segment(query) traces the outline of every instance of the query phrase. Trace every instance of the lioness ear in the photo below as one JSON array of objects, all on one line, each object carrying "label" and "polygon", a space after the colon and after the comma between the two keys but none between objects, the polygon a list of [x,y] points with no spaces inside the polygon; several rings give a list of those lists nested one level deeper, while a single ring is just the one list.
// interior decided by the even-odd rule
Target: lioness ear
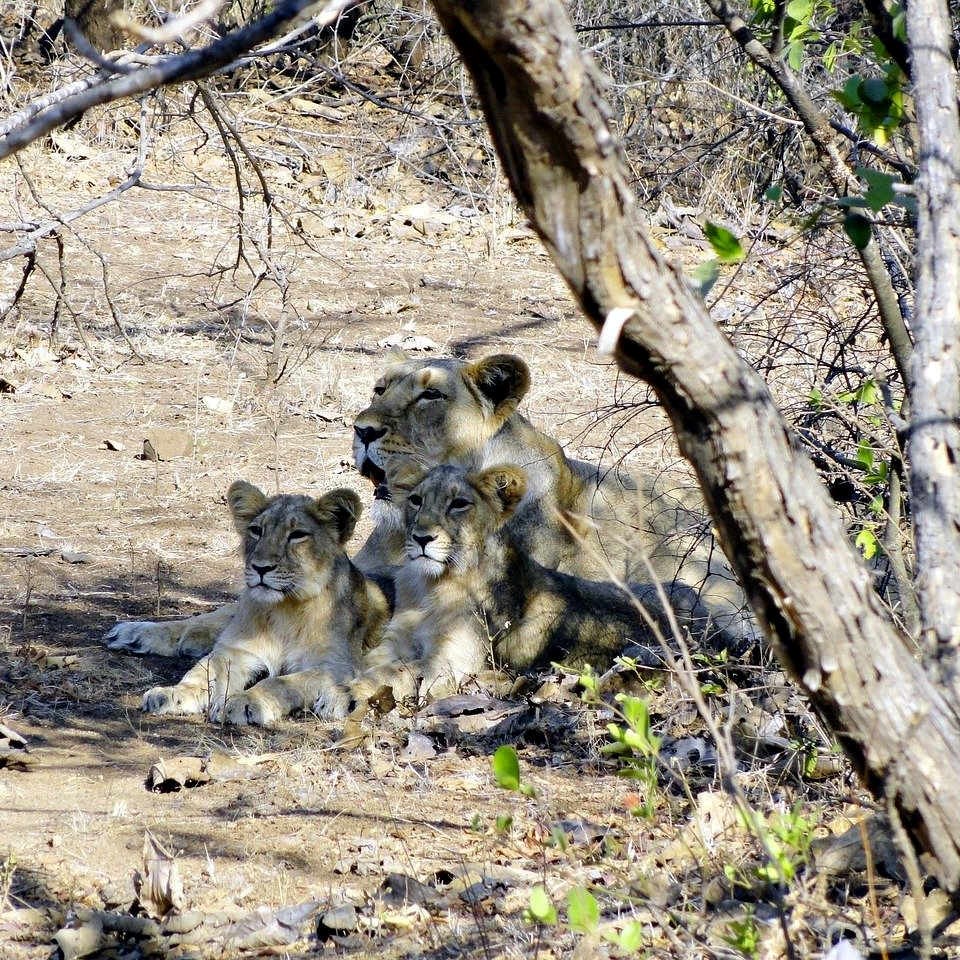
[{"label": "lioness ear", "polygon": [[517,356],[508,354],[497,354],[482,359],[465,367],[462,375],[475,385],[479,392],[493,404],[495,414],[502,420],[508,419],[530,387],[530,375],[528,367],[522,359]]},{"label": "lioness ear", "polygon": [[321,497],[316,501],[315,510],[319,520],[324,523],[332,520],[337,530],[339,543],[344,544],[349,540],[353,533],[362,510],[360,498],[354,491],[344,488],[338,488]]},{"label": "lioness ear", "polygon": [[526,492],[527,484],[527,476],[521,468],[507,465],[490,468],[467,477],[468,481],[479,491],[500,507],[503,522],[511,516]]},{"label": "lioness ear", "polygon": [[238,480],[231,484],[227,493],[227,502],[234,519],[236,529],[242,534],[246,533],[246,528],[249,522],[261,512],[267,504],[267,498],[259,488],[243,480]]}]

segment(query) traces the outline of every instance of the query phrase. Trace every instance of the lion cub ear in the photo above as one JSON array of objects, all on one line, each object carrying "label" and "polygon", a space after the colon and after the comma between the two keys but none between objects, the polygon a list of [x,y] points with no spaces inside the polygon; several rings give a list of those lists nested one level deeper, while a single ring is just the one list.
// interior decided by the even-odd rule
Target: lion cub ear
[{"label": "lion cub ear", "polygon": [[518,356],[507,354],[495,354],[468,365],[463,370],[463,376],[475,385],[479,392],[493,404],[495,416],[502,421],[507,419],[516,409],[520,401],[527,392],[530,385],[530,374],[526,363]]},{"label": "lion cub ear", "polygon": [[227,493],[227,502],[234,519],[236,529],[242,534],[246,533],[246,528],[250,521],[260,513],[267,504],[268,500],[264,493],[257,487],[243,480],[238,480],[231,484]]},{"label": "lion cub ear", "polygon": [[338,488],[319,498],[315,503],[313,513],[322,524],[332,522],[337,532],[338,541],[342,545],[346,543],[352,535],[362,510],[362,505],[359,497],[354,491],[344,488]]},{"label": "lion cub ear", "polygon": [[508,519],[513,513],[526,492],[527,478],[523,470],[515,466],[496,466],[468,476],[468,481],[479,491],[500,507],[502,521]]}]

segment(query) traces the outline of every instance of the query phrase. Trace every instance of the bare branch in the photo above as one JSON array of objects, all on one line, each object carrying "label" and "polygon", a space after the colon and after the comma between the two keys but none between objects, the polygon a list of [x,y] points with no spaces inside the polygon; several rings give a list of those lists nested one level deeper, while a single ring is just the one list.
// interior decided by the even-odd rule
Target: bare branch
[{"label": "bare branch", "polygon": [[[313,0],[286,0],[266,16],[229,34],[208,46],[169,57],[133,73],[106,81],[97,78],[92,85],[41,110],[21,125],[5,125],[10,129],[0,140],[0,159],[11,155],[66,121],[95,106],[143,93],[173,83],[202,78],[231,63],[239,56],[252,50],[255,46],[276,36],[280,29],[312,5]],[[314,18],[315,23],[322,27],[333,23],[346,11],[360,4],[364,0],[331,0]]]}]

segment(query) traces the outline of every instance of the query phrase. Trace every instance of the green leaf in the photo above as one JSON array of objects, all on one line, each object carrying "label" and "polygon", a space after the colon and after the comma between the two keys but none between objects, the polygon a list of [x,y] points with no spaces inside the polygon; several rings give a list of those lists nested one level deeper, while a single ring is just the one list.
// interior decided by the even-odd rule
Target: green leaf
[{"label": "green leaf", "polygon": [[618,945],[623,951],[631,953],[636,952],[641,948],[643,941],[643,926],[637,921],[631,921],[624,926],[620,935]]},{"label": "green leaf", "polygon": [[779,201],[782,197],[783,193],[783,188],[779,185],[770,185],[764,193],[764,198],[766,201],[774,203]]},{"label": "green leaf", "polygon": [[497,749],[492,759],[492,765],[493,773],[496,783],[501,787],[508,790],[520,790],[520,774],[518,757],[515,749],[507,744]]},{"label": "green leaf", "polygon": [[808,400],[812,409],[816,411],[821,410],[823,403],[823,396],[822,391],[818,388],[813,388],[808,395]]},{"label": "green leaf", "polygon": [[868,189],[864,195],[867,203],[872,210],[876,212],[888,203],[893,202],[895,195],[893,184],[899,182],[895,176],[871,168],[859,167],[856,172],[868,183]]},{"label": "green leaf", "polygon": [[595,930],[599,923],[599,907],[596,900],[589,891],[582,887],[574,887],[568,892],[567,903],[568,922],[571,928],[579,933],[589,933]]},{"label": "green leaf", "polygon": [[809,20],[813,12],[813,0],[793,0],[787,5],[786,10],[787,15],[797,21],[805,21]]},{"label": "green leaf", "polygon": [[856,546],[861,550],[864,559],[869,560],[876,556],[879,546],[876,536],[871,529],[865,528],[857,535],[855,542]]},{"label": "green leaf", "polygon": [[829,44],[825,50],[823,56],[823,60],[824,66],[827,71],[832,73],[834,71],[839,51],[837,43],[834,41]]},{"label": "green leaf", "polygon": [[538,922],[547,925],[554,925],[557,920],[557,912],[545,889],[540,885],[531,890],[528,909],[531,916]]},{"label": "green leaf", "polygon": [[875,457],[873,449],[867,441],[862,441],[858,448],[855,459],[860,464],[868,470],[873,466]]},{"label": "green leaf", "polygon": [[860,94],[861,79],[858,75],[853,75],[846,81],[842,90],[833,91],[834,96],[848,112],[859,114],[863,105]]},{"label": "green leaf", "polygon": [[787,62],[794,71],[800,71],[803,63],[803,56],[804,48],[802,43],[797,39],[787,45]]},{"label": "green leaf", "polygon": [[860,96],[863,101],[878,106],[883,106],[887,104],[890,98],[890,90],[886,82],[878,77],[864,79],[860,85]]},{"label": "green leaf", "polygon": [[693,271],[692,276],[702,296],[705,298],[716,282],[720,275],[719,266],[719,261],[713,258],[702,263]]},{"label": "green leaf", "polygon": [[729,230],[719,225],[708,221],[704,226],[704,234],[720,261],[726,263],[743,261],[745,255],[745,251],[739,239]]},{"label": "green leaf", "polygon": [[871,225],[869,220],[859,214],[850,212],[846,215],[843,222],[843,228],[848,237],[857,249],[863,250],[869,243],[871,238]]}]

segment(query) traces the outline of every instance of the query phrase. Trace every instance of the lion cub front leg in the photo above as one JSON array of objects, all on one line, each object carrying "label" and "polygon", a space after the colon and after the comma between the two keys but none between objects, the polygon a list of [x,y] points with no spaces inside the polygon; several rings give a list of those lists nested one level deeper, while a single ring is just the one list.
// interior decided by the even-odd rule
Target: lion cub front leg
[{"label": "lion cub front leg", "polygon": [[252,725],[268,726],[296,711],[310,710],[325,720],[341,719],[347,715],[350,697],[345,686],[326,668],[315,668],[288,674],[265,678],[248,689],[228,699],[223,716],[226,722],[237,725]]},{"label": "lion cub front leg", "polygon": [[142,700],[141,709],[147,713],[208,714],[211,720],[218,721],[221,717],[226,701],[235,694],[241,692],[258,671],[262,671],[261,661],[242,649],[227,647],[201,659],[189,670],[178,684],[170,687],[157,686],[147,691]]},{"label": "lion cub front leg", "polygon": [[230,621],[238,605],[232,602],[210,612],[179,620],[158,622],[150,621],[131,621],[118,623],[103,637],[110,649],[165,656],[202,656],[211,652],[215,642]]}]

